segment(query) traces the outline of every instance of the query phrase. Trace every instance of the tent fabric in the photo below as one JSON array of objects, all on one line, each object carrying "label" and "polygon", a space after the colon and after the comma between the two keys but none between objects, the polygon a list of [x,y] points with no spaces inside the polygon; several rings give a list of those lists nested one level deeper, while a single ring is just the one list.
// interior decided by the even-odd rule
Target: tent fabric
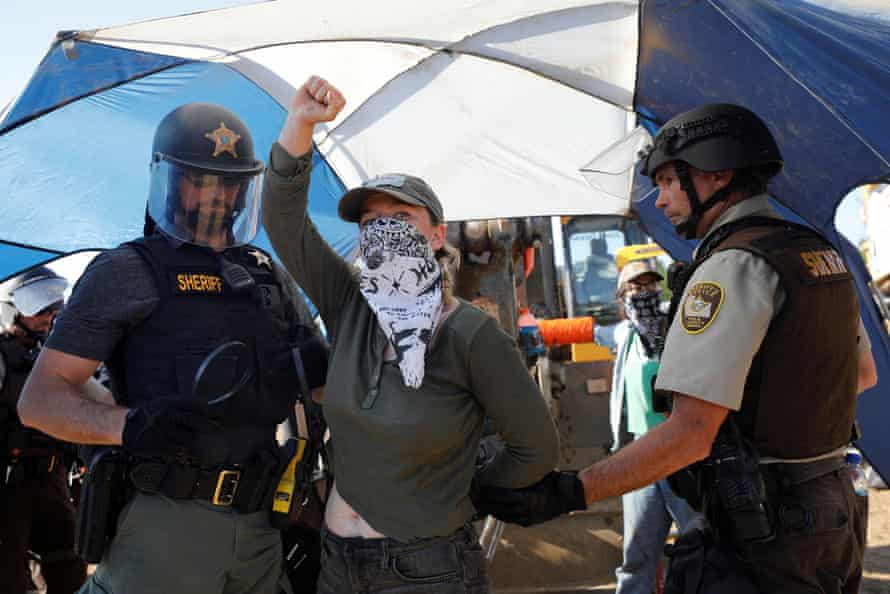
[{"label": "tent fabric", "polygon": [[[774,184],[775,196],[804,218],[821,229],[833,229],[836,206],[852,188],[890,176],[890,138],[886,132],[886,113],[890,113],[890,97],[882,90],[890,87],[890,22],[832,12],[801,0],[790,0],[779,5],[769,0],[712,0],[704,2],[682,3],[651,2],[643,4],[640,62],[636,101],[637,108],[662,123],[675,114],[706,102],[733,102],[742,104],[765,118],[785,158],[785,168]],[[736,48],[752,46],[751,40],[758,42],[752,51],[742,52]],[[665,84],[678,77],[682,84]],[[884,7],[883,13],[890,16],[890,8]]]},{"label": "tent fabric", "polygon": [[[150,151],[155,128],[164,115],[183,102],[204,101],[219,103],[239,114],[251,130],[258,158],[265,160],[284,119],[284,110],[260,89],[226,66],[203,62],[195,62],[140,78],[77,101],[0,136],[0,183],[9,199],[0,201],[0,221],[4,222],[0,239],[62,252],[113,246],[141,234],[148,191]],[[313,216],[329,241],[345,255],[351,252],[356,230],[336,216],[336,204],[345,187],[318,154],[311,184]],[[12,259],[0,259],[0,277],[15,272]],[[258,238],[259,246],[271,249],[263,233]]]},{"label": "tent fabric", "polygon": [[15,275],[19,272],[58,257],[60,253],[51,251],[39,249],[23,245],[0,241],[0,260],[3,264],[0,270],[0,283]]},{"label": "tent fabric", "polygon": [[[439,4],[421,3],[410,0],[380,0],[370,3],[343,1],[325,3],[323,10],[308,10],[302,1],[278,1],[109,28],[83,34],[83,38],[136,50],[206,60],[254,48],[297,43],[324,43],[373,41],[484,56],[570,84],[590,94],[629,107],[632,100],[635,68],[638,1],[634,0],[525,0],[460,1]],[[580,43],[588,46],[585,52],[576,51]],[[230,26],[237,14],[237,28]],[[592,38],[601,43],[588,44]]]},{"label": "tent fabric", "polygon": [[118,84],[184,62],[184,60],[175,57],[131,51],[108,46],[85,43],[76,43],[76,52],[68,56],[61,43],[55,43],[41,62],[24,92],[0,122],[0,135],[38,115],[62,106],[78,98],[93,94],[98,89]]},{"label": "tent fabric", "polygon": [[[102,44],[137,51],[139,56],[156,53],[184,60],[213,59],[195,64],[215,64],[239,73],[282,107],[311,72],[324,73],[341,88],[350,103],[333,127],[318,126],[315,141],[321,153],[345,186],[354,186],[373,175],[390,171],[409,171],[426,179],[443,199],[447,217],[453,221],[503,216],[503,205],[509,202],[512,216],[587,213],[592,209],[608,215],[627,212],[627,200],[594,193],[576,171],[584,162],[625,133],[633,91],[637,38],[637,2],[568,3],[551,1],[526,2],[494,1],[460,10],[460,5],[437,8],[402,0],[391,0],[367,6],[335,1],[318,13],[306,14],[299,2],[271,2],[80,33],[73,48]],[[193,71],[192,63],[186,63],[96,94],[96,100],[139,86],[141,81],[170,80]],[[25,96],[13,107],[16,117],[27,117],[29,97]],[[593,38],[604,40],[586,52],[574,51],[580,42]],[[62,72],[66,78],[77,74],[70,68]]]},{"label": "tent fabric", "polygon": [[[187,101],[214,101],[240,114],[252,131],[260,159],[275,139],[292,92],[313,72],[329,77],[350,101],[336,121],[316,129],[311,211],[323,235],[343,254],[351,253],[356,230],[336,218],[336,200],[345,188],[386,171],[408,171],[426,178],[441,197],[451,220],[520,216],[625,213],[630,201],[587,185],[579,169],[625,136],[633,114],[652,132],[674,114],[706,102],[742,103],[762,116],[778,140],[786,165],[773,190],[781,206],[825,234],[842,250],[856,276],[861,303],[869,301],[866,272],[857,251],[839,237],[833,221],[838,203],[856,185],[890,179],[890,139],[886,116],[890,108],[890,5],[880,0],[642,0],[462,0],[440,5],[402,0],[330,0],[313,8],[298,0],[281,0],[77,33],[64,48],[57,42],[0,124],[0,238],[0,279],[22,264],[50,253],[111,246],[140,232],[147,188],[147,160],[153,130],[164,113]],[[649,197],[634,208],[654,238],[679,257],[689,254],[691,244],[677,238]],[[890,340],[880,327],[874,310],[862,307],[883,386],[890,380]],[[890,422],[890,406],[876,397],[880,386],[861,398],[859,417],[865,429]],[[867,429],[861,444],[867,456],[886,477],[890,472],[890,441]],[[648,181],[636,175],[631,192],[641,196],[649,192]]]}]

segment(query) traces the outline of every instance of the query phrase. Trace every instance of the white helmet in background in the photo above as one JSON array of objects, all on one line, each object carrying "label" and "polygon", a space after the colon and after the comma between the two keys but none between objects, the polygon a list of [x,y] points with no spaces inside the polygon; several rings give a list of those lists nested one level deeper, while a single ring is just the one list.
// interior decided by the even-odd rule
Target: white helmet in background
[{"label": "white helmet in background", "polygon": [[52,308],[57,309],[61,307],[64,301],[64,294],[69,284],[66,279],[45,266],[39,266],[29,270],[23,274],[6,281],[0,285],[0,330],[9,331],[19,316],[35,316],[48,309]]}]

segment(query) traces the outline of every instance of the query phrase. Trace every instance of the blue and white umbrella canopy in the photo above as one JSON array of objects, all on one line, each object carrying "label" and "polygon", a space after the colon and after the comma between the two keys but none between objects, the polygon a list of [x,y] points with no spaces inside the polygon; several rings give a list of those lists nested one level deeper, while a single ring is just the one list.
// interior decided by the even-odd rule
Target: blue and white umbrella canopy
[{"label": "blue and white umbrella canopy", "polygon": [[[773,189],[781,209],[821,230],[842,249],[855,272],[881,378],[890,375],[890,348],[867,289],[867,275],[855,248],[838,237],[833,221],[838,203],[853,187],[890,178],[890,6],[883,0],[647,0],[601,1],[499,0],[428,3],[405,0],[330,0],[318,5],[281,0],[60,36],[19,97],[3,112],[0,124],[0,279],[56,253],[111,246],[141,233],[148,178],[148,158],[154,128],[165,113],[188,101],[215,101],[237,112],[251,129],[261,158],[275,139],[290,95],[311,73],[325,76],[343,91],[349,103],[336,121],[317,130],[311,202],[312,214],[326,238],[344,255],[352,249],[356,230],[336,218],[336,202],[343,189],[384,171],[407,171],[426,178],[442,198],[450,220],[521,216],[625,213],[630,206],[627,194],[588,185],[579,169],[620,141],[637,118],[651,132],[676,113],[706,102],[733,102],[751,108],[768,122],[787,162]],[[890,475],[890,441],[880,436],[890,420],[890,401],[877,397],[878,387],[860,400],[859,418],[865,433],[861,444],[870,460]],[[637,210],[651,234],[677,256],[687,255],[690,246],[677,239],[648,198]],[[649,190],[648,180],[633,177],[629,169],[616,185],[638,194]]]}]

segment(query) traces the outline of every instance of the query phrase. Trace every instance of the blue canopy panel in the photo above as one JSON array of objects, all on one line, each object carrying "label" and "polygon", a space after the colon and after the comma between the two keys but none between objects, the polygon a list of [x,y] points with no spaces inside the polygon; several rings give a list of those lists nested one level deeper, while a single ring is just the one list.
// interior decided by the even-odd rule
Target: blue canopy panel
[{"label": "blue canopy panel", "polygon": [[[282,107],[249,80],[224,65],[200,62],[189,62],[116,86],[71,103],[0,135],[0,185],[13,199],[0,201],[0,240],[66,253],[84,248],[103,249],[141,235],[149,183],[149,156],[155,128],[163,116],[179,105],[196,100],[221,104],[238,114],[251,130],[258,157],[265,159],[286,115]],[[311,184],[311,214],[322,235],[342,255],[351,256],[357,235],[354,226],[339,219],[336,213],[337,200],[344,190],[343,184],[323,159],[315,153]],[[59,87],[67,87],[69,76],[79,77],[83,72],[72,68],[53,73]],[[0,278],[21,269],[13,258],[0,257]],[[259,234],[256,244],[271,249],[264,233]],[[20,100],[16,107],[27,113],[27,106]]]},{"label": "blue canopy panel", "polygon": [[17,100],[0,124],[1,134],[38,116],[77,99],[120,84],[185,62],[182,58],[138,52],[104,45],[78,41],[67,54],[58,40],[50,49],[36,70],[23,93]]},{"label": "blue canopy panel", "polygon": [[881,8],[889,20],[870,19],[831,11],[797,0],[775,3],[770,0],[711,0],[704,2],[644,2],[641,8],[640,52],[635,102],[637,111],[662,123],[674,115],[704,103],[727,102],[745,105],[766,120],[775,135],[787,166],[772,187],[778,198],[818,228],[831,230],[837,204],[852,188],[890,175],[890,122],[885,115],[890,112],[890,44],[890,7]]},{"label": "blue canopy panel", "polygon": [[60,255],[58,252],[43,250],[28,246],[0,241],[0,282],[1,282],[13,276],[18,272],[56,258]]}]

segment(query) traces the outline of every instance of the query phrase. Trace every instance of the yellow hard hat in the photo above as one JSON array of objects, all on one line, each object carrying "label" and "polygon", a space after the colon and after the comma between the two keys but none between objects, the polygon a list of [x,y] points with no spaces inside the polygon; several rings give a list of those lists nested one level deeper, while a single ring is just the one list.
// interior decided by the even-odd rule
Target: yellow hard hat
[{"label": "yellow hard hat", "polygon": [[629,262],[639,260],[646,260],[667,254],[657,243],[650,243],[648,244],[639,244],[629,245],[619,249],[616,253],[616,266],[619,271]]}]

